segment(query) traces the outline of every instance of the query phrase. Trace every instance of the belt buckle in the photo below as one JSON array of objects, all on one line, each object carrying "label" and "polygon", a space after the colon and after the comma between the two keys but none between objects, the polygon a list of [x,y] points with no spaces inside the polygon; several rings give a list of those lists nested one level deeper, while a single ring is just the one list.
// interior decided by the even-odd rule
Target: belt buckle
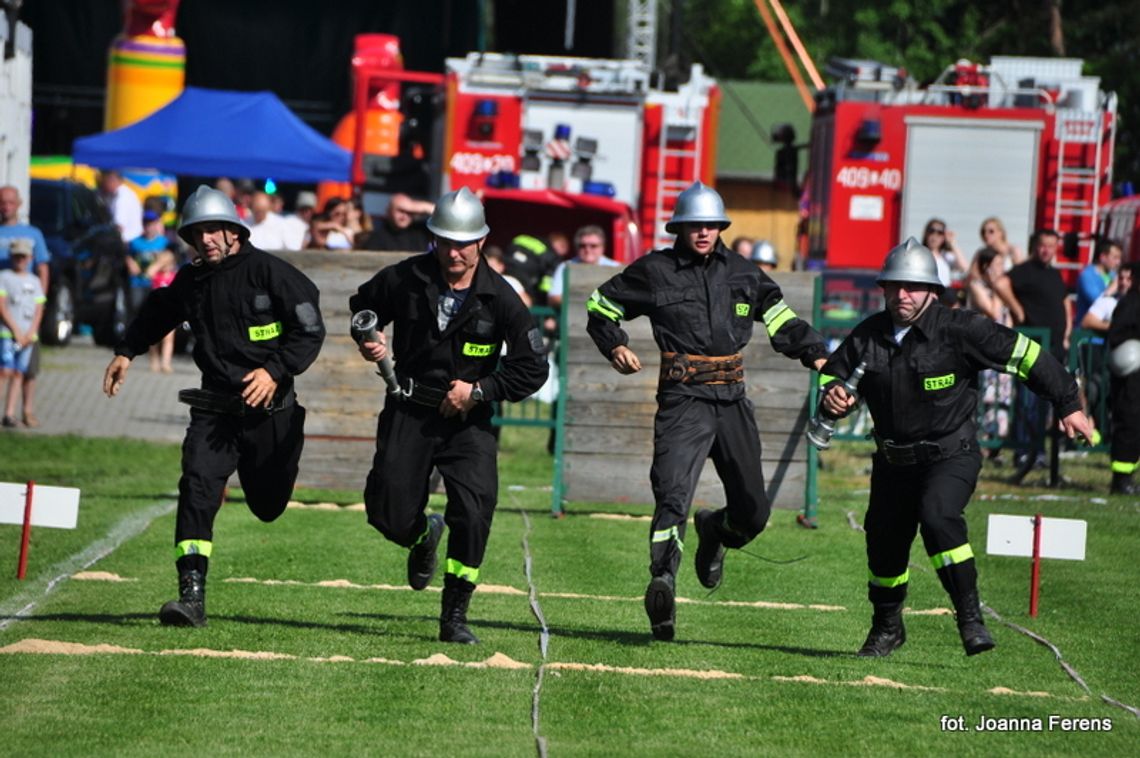
[{"label": "belt buckle", "polygon": [[683,354],[679,353],[675,355],[666,371],[666,378],[671,381],[680,382],[684,382],[689,373],[690,363],[687,357]]},{"label": "belt buckle", "polygon": [[883,445],[883,450],[887,461],[893,465],[900,465],[904,466],[913,465],[918,462],[917,457],[916,445],[899,445],[889,440],[884,440]]}]

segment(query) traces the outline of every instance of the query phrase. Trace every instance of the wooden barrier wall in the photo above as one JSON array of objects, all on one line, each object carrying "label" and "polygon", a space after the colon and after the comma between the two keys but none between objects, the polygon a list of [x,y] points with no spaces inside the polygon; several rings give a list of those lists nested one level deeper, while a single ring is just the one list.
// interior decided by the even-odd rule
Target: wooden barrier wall
[{"label": "wooden barrier wall", "polygon": [[305,446],[300,466],[298,486],[362,491],[375,448],[376,419],[384,403],[385,385],[373,368],[361,358],[349,333],[349,297],[379,270],[406,257],[407,253],[360,251],[283,251],[277,254],[305,273],[319,287],[321,311],[328,334],[318,360],[295,381],[299,401],[307,410]]},{"label": "wooden barrier wall", "polygon": [[[652,503],[649,481],[658,356],[646,318],[624,323],[644,367],[638,375],[622,376],[613,371],[586,334],[584,301],[595,288],[616,269],[574,266],[569,289],[568,388],[564,466],[567,500]],[[300,402],[307,408],[306,441],[298,485],[362,491],[374,449],[376,417],[383,406],[385,386],[374,370],[361,359],[348,333],[348,297],[380,269],[403,258],[408,254],[359,251],[304,251],[278,253],[309,276],[321,290],[321,309],[328,333],[322,353],[313,366],[295,381]],[[804,435],[810,372],[772,350],[760,323],[744,355],[749,397],[754,404],[764,452],[762,463],[770,497],[778,508],[803,509],[807,458]],[[777,277],[789,305],[799,314],[810,319],[814,273],[781,273]],[[699,503],[720,504],[724,494],[710,462],[706,467],[696,497]]]},{"label": "wooden barrier wall", "polygon": [[[573,304],[569,313],[568,394],[565,429],[564,478],[566,500],[647,503],[653,501],[649,478],[659,354],[647,317],[622,323],[630,337],[630,346],[639,356],[644,367],[640,373],[624,377],[613,370],[586,333],[585,301],[593,290],[616,272],[613,268],[573,266],[567,303]],[[790,360],[772,350],[762,324],[757,324],[744,356],[748,397],[754,402],[763,451],[762,464],[769,496],[776,507],[799,510],[804,506],[807,452],[805,437],[810,372],[797,361]],[[801,316],[810,321],[815,273],[777,273],[786,302]],[[721,505],[724,493],[710,460],[706,465],[694,500],[699,503]]]}]

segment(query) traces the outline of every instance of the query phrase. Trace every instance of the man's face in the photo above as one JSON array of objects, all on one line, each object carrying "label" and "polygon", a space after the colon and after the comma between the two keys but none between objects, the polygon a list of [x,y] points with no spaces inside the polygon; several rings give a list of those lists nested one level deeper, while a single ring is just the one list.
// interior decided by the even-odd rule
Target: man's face
[{"label": "man's face", "polygon": [[467,242],[459,242],[439,237],[435,238],[436,257],[440,267],[449,281],[457,281],[477,266],[480,255],[480,244],[483,239]]},{"label": "man's face", "polygon": [[1102,264],[1107,272],[1119,270],[1122,259],[1122,249],[1118,246],[1112,245],[1102,257]]},{"label": "man's face", "polygon": [[11,254],[10,259],[13,269],[18,272],[23,273],[29,269],[30,256],[25,253],[21,252],[19,253]]},{"label": "man's face", "polygon": [[707,256],[715,247],[720,233],[719,224],[711,222],[686,222],[681,225],[681,234],[688,247],[698,255]]},{"label": "man's face", "polygon": [[1059,240],[1055,235],[1044,234],[1039,236],[1034,252],[1035,257],[1042,263],[1046,265],[1051,265],[1056,256]]},{"label": "man's face", "polygon": [[933,286],[929,284],[908,282],[886,282],[882,284],[885,303],[894,323],[898,326],[906,326],[915,322],[936,298]]},{"label": "man's face", "polygon": [[237,251],[240,247],[240,239],[236,229],[232,225],[221,222],[204,222],[191,227],[191,233],[193,245],[199,256],[207,265],[216,266],[228,255]]},{"label": "man's face", "polygon": [[18,191],[13,188],[10,187],[0,190],[0,221],[6,224],[13,224],[17,222],[19,209],[21,204],[21,200]]},{"label": "man's face", "polygon": [[272,202],[269,196],[263,193],[256,193],[253,197],[251,209],[255,220],[259,222],[264,220],[268,215],[272,207]]},{"label": "man's face", "polygon": [[105,173],[100,175],[99,180],[100,189],[105,193],[110,194],[116,192],[122,181],[118,175],[113,173]]},{"label": "man's face", "polygon": [[406,195],[400,194],[396,194],[391,197],[388,208],[387,215],[393,227],[397,229],[405,229],[411,226],[414,217],[409,206],[409,199]]},{"label": "man's face", "polygon": [[580,262],[588,264],[597,264],[604,255],[605,245],[605,241],[597,235],[592,234],[588,234],[581,237],[577,244],[577,248],[576,252]]}]

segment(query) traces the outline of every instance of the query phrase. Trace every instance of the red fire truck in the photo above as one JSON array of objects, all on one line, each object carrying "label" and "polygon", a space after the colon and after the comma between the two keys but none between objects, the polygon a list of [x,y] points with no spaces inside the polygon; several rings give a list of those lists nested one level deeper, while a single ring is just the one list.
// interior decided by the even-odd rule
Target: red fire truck
[{"label": "red fire truck", "polygon": [[696,179],[713,183],[720,90],[699,66],[693,66],[687,81],[668,89],[655,86],[648,71],[638,61],[485,53],[447,60],[444,76],[403,71],[396,38],[383,35],[361,35],[353,61],[356,105],[333,138],[355,151],[354,183],[372,193],[412,192],[428,198],[464,186],[482,194],[492,232],[490,242],[505,246],[517,233],[541,236],[557,231],[570,235],[582,224],[598,224],[609,232],[611,257],[625,262],[673,239],[663,231],[678,194]]},{"label": "red fire truck", "polygon": [[801,253],[808,268],[878,268],[888,250],[910,235],[920,239],[927,220],[937,216],[959,233],[959,243],[968,256],[981,244],[977,231],[986,217],[998,216],[1006,227],[1009,240],[1023,249],[1034,228],[1052,228],[1064,235],[1065,245],[1057,263],[1070,277],[1089,260],[1100,207],[1109,200],[1116,121],[1116,96],[1100,90],[1098,77],[1083,76],[1081,60],[996,57],[987,65],[958,61],[929,86],[917,87],[901,71],[869,61],[834,60],[828,70],[841,81],[818,94],[812,129],[806,197],[807,235]]}]

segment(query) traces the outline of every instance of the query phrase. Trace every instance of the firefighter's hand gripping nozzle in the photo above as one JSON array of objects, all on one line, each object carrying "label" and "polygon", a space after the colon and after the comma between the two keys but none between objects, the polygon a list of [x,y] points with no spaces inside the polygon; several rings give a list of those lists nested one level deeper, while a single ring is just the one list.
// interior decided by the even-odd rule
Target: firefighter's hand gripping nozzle
[{"label": "firefighter's hand gripping nozzle", "polygon": [[[353,338],[359,344],[379,341],[379,333],[377,329],[378,317],[372,310],[362,310],[352,316],[350,327]],[[389,394],[396,394],[402,391],[398,382],[391,357],[386,355],[378,364],[377,372],[384,380]]]},{"label": "firefighter's hand gripping nozzle", "polygon": [[[815,416],[810,420],[806,434],[810,443],[820,450],[827,450],[830,446],[830,441],[835,431],[836,423],[839,419],[826,413],[822,408],[818,408]],[[858,385],[865,372],[867,362],[861,361],[851,375],[843,384],[844,389],[850,396],[858,398],[857,391]]]}]

